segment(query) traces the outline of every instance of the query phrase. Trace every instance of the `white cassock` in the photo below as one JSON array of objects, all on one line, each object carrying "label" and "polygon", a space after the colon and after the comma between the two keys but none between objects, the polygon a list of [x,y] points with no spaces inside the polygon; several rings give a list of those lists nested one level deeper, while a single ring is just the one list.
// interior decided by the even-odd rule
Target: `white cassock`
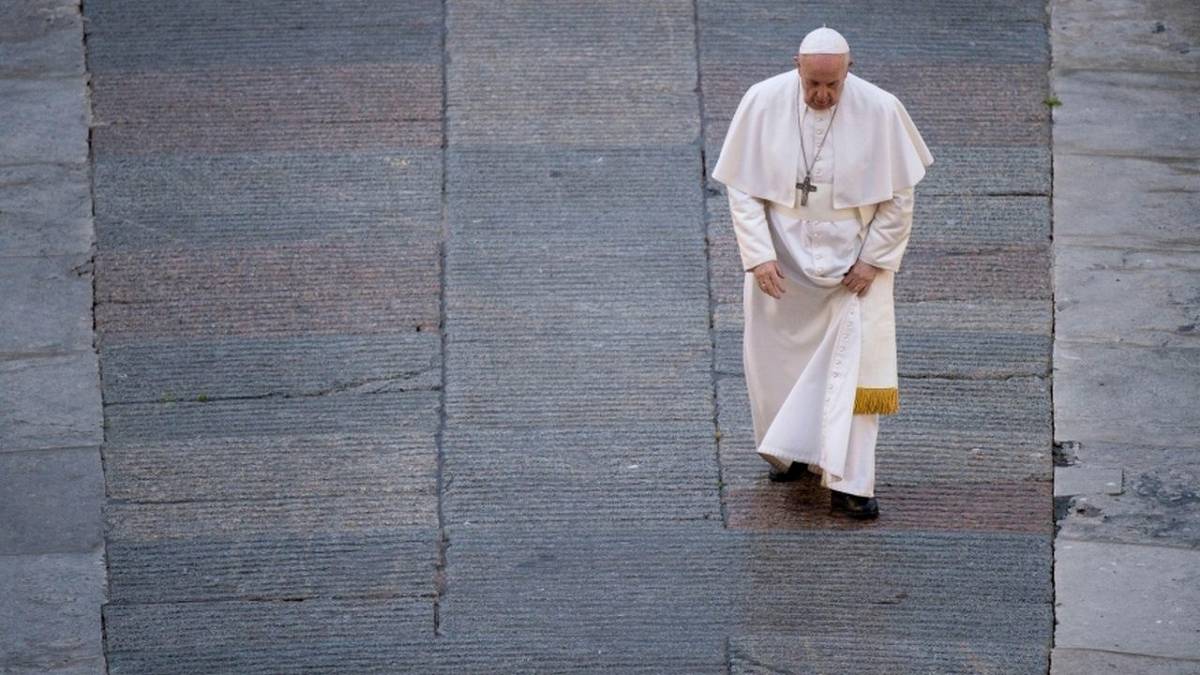
[{"label": "white cassock", "polygon": [[[787,88],[786,73],[766,81],[777,89],[774,96],[748,91],[730,129],[714,177],[725,182],[743,269],[744,340],[743,361],[758,455],[783,470],[793,461],[806,463],[826,487],[861,496],[874,496],[875,450],[880,414],[898,410],[891,281],[908,242],[913,206],[911,158],[901,158],[900,176],[868,177],[848,191],[836,184],[849,168],[861,165],[862,147],[855,147],[855,125],[877,123],[878,114],[853,114],[883,90],[863,88],[861,80],[847,84],[837,112],[809,110],[798,133],[799,111],[772,110],[797,92]],[[777,130],[775,141],[761,144],[775,152],[789,141],[782,127],[762,124],[764,110],[792,123],[790,167],[754,160],[746,136]],[[759,287],[750,269],[766,261],[776,260],[784,277],[784,296],[776,300]],[[839,282],[859,259],[882,269],[864,296],[855,295]],[[796,185],[805,175],[797,134],[803,133],[809,160],[833,123],[841,133],[830,131],[810,175],[817,188],[803,205]],[[919,136],[909,142],[921,171],[932,160]],[[863,203],[863,193],[877,192],[880,179],[889,184],[885,199]],[[873,391],[891,394],[890,404],[881,407],[868,403]],[[780,184],[790,188],[790,198],[778,199]],[[767,168],[770,184],[753,174]],[[757,188],[758,196],[735,185]],[[722,167],[727,151],[731,159]]]}]

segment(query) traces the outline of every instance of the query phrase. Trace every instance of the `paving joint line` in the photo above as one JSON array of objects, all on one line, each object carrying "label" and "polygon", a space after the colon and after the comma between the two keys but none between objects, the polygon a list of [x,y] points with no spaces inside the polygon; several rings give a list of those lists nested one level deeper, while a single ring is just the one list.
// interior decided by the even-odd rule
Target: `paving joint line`
[{"label": "paving joint line", "polygon": [[444,455],[443,446],[447,422],[446,400],[447,348],[447,250],[450,230],[447,191],[448,144],[448,84],[447,69],[449,61],[448,46],[448,0],[441,2],[441,142],[440,146],[441,158],[440,205],[441,209],[440,240],[438,247],[439,265],[439,327],[440,349],[440,377],[438,415],[438,427],[435,434],[436,470],[435,482],[438,544],[434,575],[433,612],[433,631],[435,638],[441,637],[441,597],[447,590],[446,573],[447,558],[446,550],[449,545],[446,532],[443,503],[445,490],[444,475]]},{"label": "paving joint line", "polygon": [[723,528],[728,528],[728,521],[721,455],[722,438],[718,394],[719,367],[717,361],[716,315],[717,304],[713,286],[711,243],[709,224],[706,153],[705,113],[701,66],[701,25],[698,0],[692,0],[692,11],[696,83],[694,91],[698,105],[699,125],[697,147],[700,163],[699,189],[700,207],[700,228],[704,243],[705,263],[705,281],[707,296],[707,323],[710,357],[710,378],[714,451],[714,456],[717,473],[717,490],[718,504]]}]

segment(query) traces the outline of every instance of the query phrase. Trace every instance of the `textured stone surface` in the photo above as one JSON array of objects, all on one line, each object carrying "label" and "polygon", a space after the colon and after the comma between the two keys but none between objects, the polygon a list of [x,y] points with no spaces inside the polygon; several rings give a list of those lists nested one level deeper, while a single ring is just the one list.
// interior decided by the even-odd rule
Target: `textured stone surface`
[{"label": "textured stone surface", "polygon": [[1200,645],[1195,638],[1200,629],[1195,608],[1200,602],[1200,594],[1194,581],[1200,572],[1200,552],[1161,546],[1141,546],[1060,538],[1055,545],[1055,582],[1059,619],[1055,643],[1056,648],[1094,649],[1114,652],[1200,660]]},{"label": "textured stone surface", "polygon": [[905,415],[890,421],[879,462],[888,517],[871,525],[830,518],[813,487],[768,485],[748,440],[748,412],[740,369],[741,278],[721,192],[706,179],[737,96],[759,73],[773,74],[794,48],[797,8],[783,4],[519,2],[382,3],[123,3],[95,0],[86,8],[96,94],[97,315],[106,406],[107,529],[113,599],[104,615],[113,672],[174,670],[272,672],[285,662],[316,671],[520,672],[525,670],[719,673],[764,667],[921,672],[979,669],[1031,673],[1045,666],[1050,635],[1049,202],[1043,8],[955,3],[874,11],[828,3],[799,8],[807,24],[822,12],[860,28],[862,71],[898,89],[940,158],[919,199],[921,229],[901,289]]},{"label": "textured stone surface", "polygon": [[4,18],[0,26],[0,78],[50,75],[82,75],[84,70],[84,56],[81,42],[82,23],[77,4],[69,0],[3,0],[0,4],[0,17]]},{"label": "textured stone surface", "polygon": [[95,447],[0,453],[0,522],[5,523],[0,533],[0,555],[85,552],[97,550],[102,546],[101,510],[105,493],[99,453]]},{"label": "textured stone surface", "polygon": [[[1195,594],[1200,538],[1200,506],[1194,401],[1200,366],[1196,327],[1200,317],[1196,253],[1197,160],[1200,156],[1200,116],[1195,111],[1200,34],[1194,3],[1162,0],[1148,2],[1056,0],[1050,7],[1054,56],[1053,87],[1062,105],[1055,108],[1055,413],[1059,471],[1085,475],[1105,472],[1119,476],[1120,490],[1091,490],[1056,500],[1060,517],[1056,531],[1057,624],[1051,672],[1198,672],[1196,649],[1200,620]],[[1060,493],[1080,492],[1065,484]]]},{"label": "textured stone surface", "polygon": [[106,673],[98,608],[104,601],[105,565],[102,550],[94,549],[86,552],[15,555],[0,555],[0,595],[6,599],[0,606],[0,633],[3,637],[0,652],[0,671],[17,674],[34,673],[56,673],[101,674]]},{"label": "textured stone surface", "polygon": [[78,78],[33,79],[29,78],[0,78],[0,116],[7,121],[0,128],[0,157],[3,163],[30,163],[34,162],[85,163],[88,157],[87,132],[89,123],[88,108],[85,98],[85,82]]},{"label": "textured stone surface", "polygon": [[97,446],[103,442],[99,384],[95,353],[83,352],[0,361],[0,452],[37,448]]},{"label": "textured stone surface", "polygon": [[33,354],[56,353],[92,349],[92,279],[91,262],[86,256],[77,254],[66,256],[47,256],[0,259],[0,316],[8,318],[6,329],[0,336],[0,355],[24,353]]}]

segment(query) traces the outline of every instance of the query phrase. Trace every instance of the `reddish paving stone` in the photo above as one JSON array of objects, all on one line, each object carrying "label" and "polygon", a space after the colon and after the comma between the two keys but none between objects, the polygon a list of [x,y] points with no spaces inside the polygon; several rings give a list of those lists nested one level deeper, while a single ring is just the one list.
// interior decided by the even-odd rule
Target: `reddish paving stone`
[{"label": "reddish paving stone", "polygon": [[726,490],[725,497],[729,528],[753,530],[825,529],[842,530],[928,530],[942,532],[969,531],[1052,534],[1052,522],[1043,517],[1046,511],[1053,508],[1052,481],[1001,482],[996,480],[974,483],[877,483],[876,495],[881,511],[879,518],[869,523],[830,512],[829,490],[819,485],[819,478],[815,474],[792,483],[778,484],[762,479],[758,484]]},{"label": "reddish paving stone", "polygon": [[95,124],[142,123],[193,125],[226,120],[268,120],[281,126],[296,122],[425,121],[440,120],[442,95],[440,69],[433,64],[364,64],[294,67],[231,68],[161,72],[126,72],[96,75],[93,80],[93,112]]},{"label": "reddish paving stone", "polygon": [[340,124],[320,122],[295,122],[282,127],[273,121],[241,120],[224,121],[212,120],[197,126],[180,125],[176,122],[152,120],[135,124],[116,124],[93,129],[92,150],[107,157],[127,156],[244,154],[250,152],[277,152],[296,151],[311,154],[327,153],[334,154],[372,153],[420,148],[439,148],[442,142],[442,123],[438,121],[369,121]]}]

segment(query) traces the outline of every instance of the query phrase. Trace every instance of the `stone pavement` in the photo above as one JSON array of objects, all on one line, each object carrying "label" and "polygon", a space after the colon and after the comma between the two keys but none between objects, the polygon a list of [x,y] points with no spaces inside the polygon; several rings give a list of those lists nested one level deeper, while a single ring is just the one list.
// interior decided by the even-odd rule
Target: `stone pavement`
[{"label": "stone pavement", "polygon": [[104,480],[101,464],[102,416],[97,354],[93,344],[92,291],[92,252],[93,236],[88,147],[89,108],[81,16],[77,4],[53,0],[34,2],[0,0],[0,421],[0,673],[84,673],[105,672],[100,615],[106,584],[102,519]]},{"label": "stone pavement", "polygon": [[1053,87],[1061,104],[1054,112],[1054,189],[1056,320],[1054,359],[1055,439],[1061,449],[1055,482],[1062,518],[1055,546],[1057,621],[1052,673],[1200,673],[1200,423],[1194,411],[1200,376],[1200,233],[1200,107],[1200,11],[1193,1],[1056,0],[1052,3]]},{"label": "stone pavement", "polygon": [[[92,87],[95,221],[95,315],[103,390],[108,600],[103,613],[108,668],[114,672],[437,671],[616,670],[622,672],[1046,672],[1053,630],[1052,539],[1049,53],[1044,5],[1030,2],[904,4],[661,2],[298,2],[273,8],[259,3],[88,0],[83,7]],[[782,487],[768,482],[753,449],[740,362],[740,271],[723,193],[706,178],[739,95],[752,82],[786,69],[802,32],[823,22],[844,29],[856,52],[856,71],[902,97],[938,159],[918,196],[917,228],[898,282],[903,413],[884,423],[879,458],[880,521],[859,524],[827,516],[827,495],[811,483]]]}]

